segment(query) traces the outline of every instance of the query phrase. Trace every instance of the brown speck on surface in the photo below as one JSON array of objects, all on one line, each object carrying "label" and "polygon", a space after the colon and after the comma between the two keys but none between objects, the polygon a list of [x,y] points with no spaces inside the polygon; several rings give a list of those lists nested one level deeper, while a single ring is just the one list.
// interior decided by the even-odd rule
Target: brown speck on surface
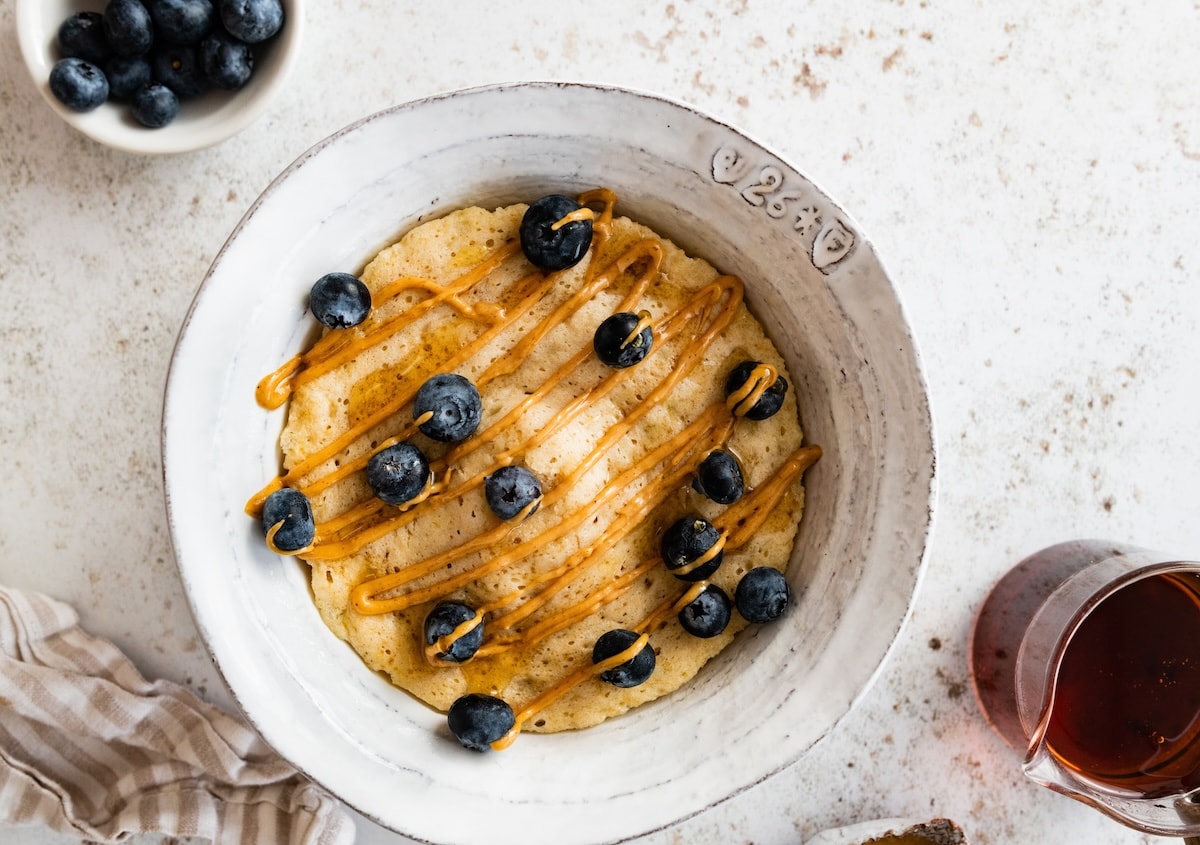
[{"label": "brown speck on surface", "polygon": [[890,71],[904,54],[904,50],[903,46],[898,46],[892,53],[885,57],[882,63],[882,68],[884,72]]},{"label": "brown speck on surface", "polygon": [[1200,161],[1200,149],[1192,149],[1189,145],[1183,125],[1177,122],[1173,126],[1176,142],[1185,158],[1191,161]]},{"label": "brown speck on surface", "polygon": [[1111,512],[1115,504],[1115,500],[1112,495],[1105,497],[1102,503],[1102,506],[1105,512]]},{"label": "brown speck on surface", "polygon": [[236,190],[231,189],[227,192],[226,201],[229,202],[235,202],[239,199]]},{"label": "brown speck on surface", "polygon": [[947,697],[952,700],[956,700],[962,697],[968,689],[968,682],[961,680],[954,680],[948,677],[944,671],[939,668],[936,673],[940,681],[942,681],[946,688]]},{"label": "brown speck on surface", "polygon": [[940,638],[935,636],[936,637],[931,637],[928,643],[930,649],[936,651],[942,649],[942,642]]},{"label": "brown speck on surface", "polygon": [[793,84],[806,88],[813,99],[817,98],[823,94],[827,86],[826,82],[815,77],[812,72],[810,65],[806,62],[801,65],[801,71],[793,77]]}]

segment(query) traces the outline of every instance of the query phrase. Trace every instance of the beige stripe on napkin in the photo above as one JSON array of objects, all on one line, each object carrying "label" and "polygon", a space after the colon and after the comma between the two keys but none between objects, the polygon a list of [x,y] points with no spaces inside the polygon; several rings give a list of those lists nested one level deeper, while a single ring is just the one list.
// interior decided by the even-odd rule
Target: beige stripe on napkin
[{"label": "beige stripe on napkin", "polygon": [[204,702],[180,686],[164,681],[148,682],[118,648],[81,630],[73,608],[43,595],[0,587],[0,826],[37,825],[102,843],[116,843],[140,832],[205,838],[221,845],[346,845],[354,839],[353,823],[337,801],[296,772],[242,722]]}]

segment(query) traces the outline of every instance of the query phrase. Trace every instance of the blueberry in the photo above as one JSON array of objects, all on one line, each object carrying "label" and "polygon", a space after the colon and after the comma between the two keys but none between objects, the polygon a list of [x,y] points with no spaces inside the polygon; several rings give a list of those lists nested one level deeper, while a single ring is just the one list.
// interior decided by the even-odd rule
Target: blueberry
[{"label": "blueberry", "polygon": [[696,515],[680,518],[664,532],[660,545],[662,558],[668,569],[681,580],[693,582],[708,578],[720,567],[724,553],[719,550],[709,559],[688,571],[688,567],[707,554],[720,538],[720,533],[708,520]]},{"label": "blueberry", "polygon": [[[645,682],[653,672],[656,662],[655,650],[647,643],[632,659],[599,674],[600,679],[617,687],[626,688],[637,686]],[[639,637],[637,633],[624,629],[613,629],[602,635],[593,646],[592,663],[597,664],[626,650],[633,645]]]},{"label": "blueberry", "polygon": [[482,402],[479,392],[469,380],[459,374],[440,374],[432,377],[421,386],[414,399],[412,418],[416,419],[429,412],[434,416],[419,425],[420,431],[432,439],[444,442],[458,442],[470,437],[478,427],[482,416]]},{"label": "blueberry", "polygon": [[754,623],[765,623],[778,619],[784,612],[790,599],[790,589],[784,573],[771,567],[764,566],[754,568],[741,577],[735,591],[734,601],[739,613],[748,621]]},{"label": "blueberry", "polygon": [[465,748],[479,752],[488,751],[492,743],[504,737],[515,724],[515,715],[511,707],[500,698],[480,693],[469,693],[457,699],[450,707],[447,716],[447,722],[451,732]]},{"label": "blueberry", "polygon": [[718,635],[724,631],[730,621],[732,612],[732,603],[727,593],[716,584],[709,584],[702,593],[679,612],[678,619],[685,631],[699,638],[710,638]]},{"label": "blueberry", "polygon": [[366,473],[368,484],[379,499],[390,505],[402,505],[414,499],[422,493],[431,482],[431,472],[427,459],[418,447],[406,442],[402,442],[375,453],[369,458]]},{"label": "blueberry", "polygon": [[219,15],[226,30],[237,39],[247,43],[259,43],[273,36],[282,28],[284,11],[280,0],[219,0]]},{"label": "blueberry", "polygon": [[264,503],[262,513],[262,522],[264,530],[268,532],[277,525],[280,525],[272,540],[274,547],[280,551],[292,552],[304,549],[312,543],[315,536],[315,523],[310,503],[306,496],[298,490],[284,487],[271,493]]},{"label": "blueberry", "polygon": [[66,107],[76,112],[86,112],[95,109],[107,99],[109,91],[107,79],[99,67],[80,58],[71,57],[58,60],[52,68],[49,78],[49,86],[55,97]]},{"label": "blueberry", "polygon": [[351,274],[342,272],[333,272],[325,275],[318,279],[311,288],[309,299],[309,307],[315,318],[323,324],[332,328],[347,328],[357,325],[363,321],[369,313],[372,303],[370,291],[363,282]]},{"label": "blueberry", "polygon": [[131,57],[141,56],[149,52],[154,40],[153,24],[149,13],[140,0],[109,0],[103,14],[103,25],[106,38],[116,56]]},{"label": "blueberry", "polygon": [[160,128],[168,124],[177,116],[179,109],[179,99],[172,90],[160,82],[152,81],[134,93],[131,99],[131,114],[138,123],[149,128]]},{"label": "blueberry", "polygon": [[726,505],[736,501],[744,494],[744,480],[742,470],[738,461],[731,453],[723,450],[712,450],[700,463],[692,486],[697,491],[716,503]]},{"label": "blueberry", "polygon": [[206,77],[213,86],[225,90],[238,90],[248,82],[253,73],[254,59],[252,48],[246,43],[233,38],[221,31],[214,31],[202,41],[199,48],[202,67]]},{"label": "blueberry", "polygon": [[212,29],[217,18],[211,0],[148,0],[149,11],[158,35],[162,41],[178,45],[197,45]]},{"label": "blueberry", "polygon": [[108,81],[111,99],[130,100],[137,91],[152,81],[152,72],[148,61],[143,57],[130,57],[114,56],[104,65],[104,72]]},{"label": "blueberry", "polygon": [[150,61],[154,79],[170,88],[181,101],[196,97],[205,92],[208,87],[200,62],[196,46],[169,44],[158,46],[152,51]]},{"label": "blueberry", "polygon": [[[543,491],[540,482],[534,473],[522,466],[511,465],[502,467],[485,477],[484,486],[487,503],[495,515],[503,520],[514,519],[527,507],[541,499]],[[537,511],[539,504],[534,504],[527,515],[531,516]]]},{"label": "blueberry", "polygon": [[555,229],[556,224],[566,216],[581,209],[581,205],[569,197],[561,195],[548,195],[532,203],[524,214],[519,230],[520,239],[523,251],[530,262],[543,271],[551,272],[566,269],[578,263],[586,253],[592,241],[593,225],[590,219],[574,220]]},{"label": "blueberry", "polygon": [[[425,616],[424,631],[425,640],[428,645],[434,645],[441,638],[452,634],[456,628],[474,618],[476,614],[475,610],[463,603],[451,601],[441,601]],[[468,660],[476,653],[483,641],[484,629],[482,619],[478,624],[468,632],[452,642],[447,652],[438,652],[437,657],[445,661],[460,662]]]},{"label": "blueberry", "polygon": [[[778,412],[782,405],[789,385],[783,375],[778,375],[774,383],[764,391],[759,400],[743,415],[749,420],[763,420]],[[761,366],[760,362],[752,361],[743,361],[731,370],[727,378],[724,390],[726,398],[744,386],[756,367]]]},{"label": "blueberry", "polygon": [[608,317],[599,325],[594,334],[593,347],[599,359],[608,366],[615,368],[626,368],[637,364],[649,354],[653,343],[653,332],[649,324],[638,330],[638,326],[644,315],[627,312],[621,312]]},{"label": "blueberry", "polygon": [[78,58],[100,66],[111,54],[111,49],[108,44],[104,31],[102,13],[89,11],[75,13],[61,23],[57,32],[57,43],[63,58]]}]

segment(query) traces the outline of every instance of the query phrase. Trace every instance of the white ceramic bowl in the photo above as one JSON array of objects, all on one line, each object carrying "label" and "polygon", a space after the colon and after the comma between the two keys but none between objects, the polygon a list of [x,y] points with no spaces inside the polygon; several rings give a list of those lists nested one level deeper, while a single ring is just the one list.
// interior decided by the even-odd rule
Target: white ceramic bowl
[{"label": "white ceramic bowl", "polygon": [[130,116],[128,104],[109,102],[90,112],[76,112],[67,108],[51,93],[48,80],[51,69],[60,56],[57,45],[57,31],[64,20],[78,11],[104,11],[106,0],[16,0],[16,20],[20,47],[33,82],[49,106],[67,123],[94,140],[122,151],[144,154],[173,154],[203,149],[232,137],[260,117],[285,85],[300,55],[305,25],[304,0],[283,0],[285,23],[280,33],[256,52],[254,75],[244,88],[236,92],[213,91],[182,103],[178,117],[166,126],[155,130],[143,127]]},{"label": "white ceramic bowl", "polygon": [[[368,117],[317,145],[289,167],[257,200],[218,255],[181,332],[167,386],[163,434],[168,513],[182,578],[199,627],[245,715],[282,755],[356,809],[386,826],[423,841],[464,845],[612,842],[643,834],[704,810],[797,761],[864,695],[907,616],[924,560],[934,494],[933,437],[924,381],[903,310],[874,249],[849,216],[789,163],[725,123],[660,97],[613,88],[529,82],[435,96]],[[276,443],[284,415],[255,405],[256,380],[298,350],[311,332],[305,309],[308,286],[331,268],[355,268],[420,220],[469,204],[489,206],[595,186],[615,188],[621,212],[648,223],[686,249],[745,279],[747,299],[787,358],[809,440],[825,454],[806,475],[807,506],[789,573],[798,601],[781,622],[746,632],[682,691],[591,729],[564,734],[523,736],[507,751],[478,755],[456,747],[442,717],[391,686],[327,631],[312,605],[304,568],[268,553],[259,527],[241,511],[246,498],[278,470]]]}]

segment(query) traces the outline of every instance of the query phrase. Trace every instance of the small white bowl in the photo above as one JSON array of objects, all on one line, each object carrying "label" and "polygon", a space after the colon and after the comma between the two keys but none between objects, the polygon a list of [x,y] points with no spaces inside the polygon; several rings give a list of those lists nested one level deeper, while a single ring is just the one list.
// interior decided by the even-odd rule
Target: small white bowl
[{"label": "small white bowl", "polygon": [[123,151],[142,154],[174,154],[204,149],[234,136],[261,115],[284,86],[299,58],[305,25],[303,0],[283,0],[285,19],[281,32],[257,51],[253,77],[244,88],[236,92],[213,91],[182,103],[178,117],[165,127],[152,129],[140,125],[130,116],[128,104],[110,101],[89,112],[76,112],[62,105],[49,89],[49,73],[60,56],[56,35],[63,20],[80,11],[103,12],[106,0],[16,0],[16,21],[20,47],[33,82],[49,106],[72,127],[98,142]]},{"label": "small white bowl", "polygon": [[[847,213],[784,159],[723,122],[658,96],[599,86],[528,82],[463,91],[402,105],[350,125],[297,159],[256,201],[218,255],[183,326],[168,380],[163,422],[163,460],[168,516],[185,592],[214,660],[247,717],[283,756],[364,815],[422,842],[463,845],[577,845],[628,840],[698,813],[801,759],[866,692],[905,621],[922,571],[933,505],[934,447],[925,383],[903,309],[874,249]],[[797,602],[780,622],[745,633],[680,691],[588,730],[522,737],[509,750],[480,755],[465,751],[449,737],[444,718],[374,673],[323,625],[311,601],[307,568],[273,556],[242,503],[277,471],[282,411],[264,411],[253,399],[258,379],[298,351],[312,330],[304,305],[313,280],[333,268],[357,268],[417,222],[471,204],[489,207],[600,186],[616,191],[618,212],[643,221],[687,250],[744,279],[747,299],[788,361],[808,442],[822,446],[824,456],[805,474],[806,508],[788,573]]]}]

